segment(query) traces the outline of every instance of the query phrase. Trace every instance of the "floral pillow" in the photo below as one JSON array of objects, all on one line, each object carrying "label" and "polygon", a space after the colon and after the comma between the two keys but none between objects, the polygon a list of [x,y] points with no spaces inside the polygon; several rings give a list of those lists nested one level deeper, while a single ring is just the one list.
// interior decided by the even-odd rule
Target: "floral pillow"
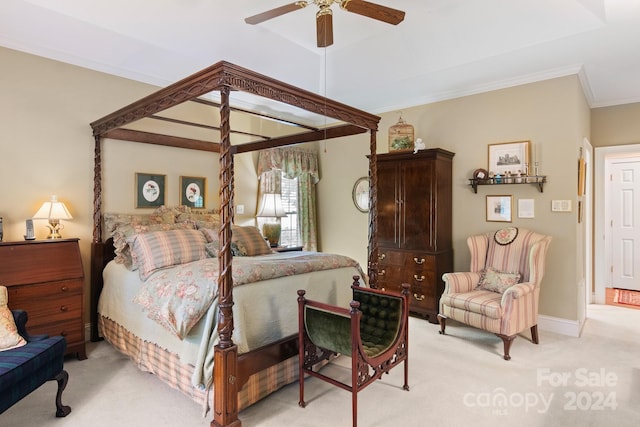
[{"label": "floral pillow", "polygon": [[26,345],[26,342],[18,333],[12,312],[8,307],[8,295],[7,288],[3,286],[0,286],[0,351],[8,350]]},{"label": "floral pillow", "polygon": [[521,273],[515,273],[501,272],[489,267],[483,272],[476,288],[499,293],[503,293],[512,286],[520,282],[521,278]]}]

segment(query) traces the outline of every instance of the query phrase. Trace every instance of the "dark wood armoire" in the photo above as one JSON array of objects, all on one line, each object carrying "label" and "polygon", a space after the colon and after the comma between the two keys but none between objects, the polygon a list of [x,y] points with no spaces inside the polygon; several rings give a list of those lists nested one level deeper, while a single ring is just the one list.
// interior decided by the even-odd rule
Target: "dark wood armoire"
[{"label": "dark wood armoire", "polygon": [[429,149],[416,152],[394,152],[377,155],[377,212],[378,271],[376,287],[400,291],[402,283],[409,283],[411,287],[411,312],[426,318],[432,323],[437,323],[438,303],[444,287],[442,275],[453,270],[452,236],[452,161],[454,153],[439,149]]}]

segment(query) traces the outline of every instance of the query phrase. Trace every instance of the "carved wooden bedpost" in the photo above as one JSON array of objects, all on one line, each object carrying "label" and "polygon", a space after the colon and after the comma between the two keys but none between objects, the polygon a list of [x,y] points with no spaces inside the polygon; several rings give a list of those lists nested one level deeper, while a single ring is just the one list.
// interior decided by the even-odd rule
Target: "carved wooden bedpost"
[{"label": "carved wooden bedpost", "polygon": [[367,273],[369,277],[369,285],[374,288],[377,288],[378,256],[377,225],[377,156],[376,135],[377,129],[371,129],[369,167],[369,207],[370,205],[369,218],[368,245],[369,254],[368,255],[368,269]]},{"label": "carved wooden bedpost", "polygon": [[91,246],[91,280],[92,284],[90,298],[90,303],[91,341],[94,342],[101,340],[98,333],[98,318],[97,311],[99,295],[99,289],[94,284],[102,281],[102,271],[103,267],[100,261],[103,259],[102,232],[102,222],[101,218],[102,202],[102,190],[101,173],[102,169],[101,160],[101,145],[102,137],[95,134],[94,161],[94,196],[93,219],[93,238]]},{"label": "carved wooden bedpost", "polygon": [[220,90],[221,96],[220,119],[221,136],[220,149],[220,207],[221,225],[219,234],[220,244],[219,262],[218,295],[219,306],[218,325],[219,342],[214,348],[214,418],[211,423],[211,427],[240,427],[241,423],[238,418],[238,408],[237,361],[238,357],[237,346],[232,342],[233,322],[233,297],[231,240],[232,236],[231,225],[233,218],[233,208],[234,166],[232,148],[230,142],[230,112],[229,97],[230,89],[227,85]]}]

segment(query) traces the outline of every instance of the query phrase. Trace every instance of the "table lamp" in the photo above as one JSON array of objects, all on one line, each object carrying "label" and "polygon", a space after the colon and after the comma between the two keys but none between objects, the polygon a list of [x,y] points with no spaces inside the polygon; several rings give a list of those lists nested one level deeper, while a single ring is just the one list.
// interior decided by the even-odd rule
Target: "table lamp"
[{"label": "table lamp", "polygon": [[271,247],[278,247],[281,233],[281,225],[278,219],[286,216],[282,203],[281,194],[275,193],[264,193],[260,201],[257,212],[256,217],[275,218],[275,222],[264,222],[262,229],[263,235],[269,242]]},{"label": "table lamp", "polygon": [[59,231],[65,227],[60,222],[61,219],[69,220],[73,218],[64,204],[57,200],[57,196],[52,195],[51,200],[43,203],[43,204],[33,217],[33,219],[47,219],[49,223],[47,226],[50,230],[50,233],[47,237],[47,239],[58,239],[62,237]]}]

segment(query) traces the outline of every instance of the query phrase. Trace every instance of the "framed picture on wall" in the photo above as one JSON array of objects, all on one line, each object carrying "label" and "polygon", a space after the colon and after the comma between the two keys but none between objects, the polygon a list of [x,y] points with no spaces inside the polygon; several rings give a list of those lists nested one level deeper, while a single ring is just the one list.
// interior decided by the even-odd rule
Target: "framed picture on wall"
[{"label": "framed picture on wall", "polygon": [[153,208],[161,206],[165,204],[165,198],[166,190],[165,185],[166,179],[166,175],[143,173],[135,173],[135,185],[136,189],[135,194],[135,208]]},{"label": "framed picture on wall", "polygon": [[515,142],[492,144],[488,144],[488,171],[504,176],[507,171],[514,173],[524,173],[527,168],[525,164],[530,165],[530,141],[519,141]]},{"label": "framed picture on wall", "polygon": [[512,222],[512,195],[486,195],[486,221],[491,222]]},{"label": "framed picture on wall", "polygon": [[206,182],[206,178],[202,177],[198,177],[180,176],[180,204],[192,208],[201,209],[205,208]]}]

